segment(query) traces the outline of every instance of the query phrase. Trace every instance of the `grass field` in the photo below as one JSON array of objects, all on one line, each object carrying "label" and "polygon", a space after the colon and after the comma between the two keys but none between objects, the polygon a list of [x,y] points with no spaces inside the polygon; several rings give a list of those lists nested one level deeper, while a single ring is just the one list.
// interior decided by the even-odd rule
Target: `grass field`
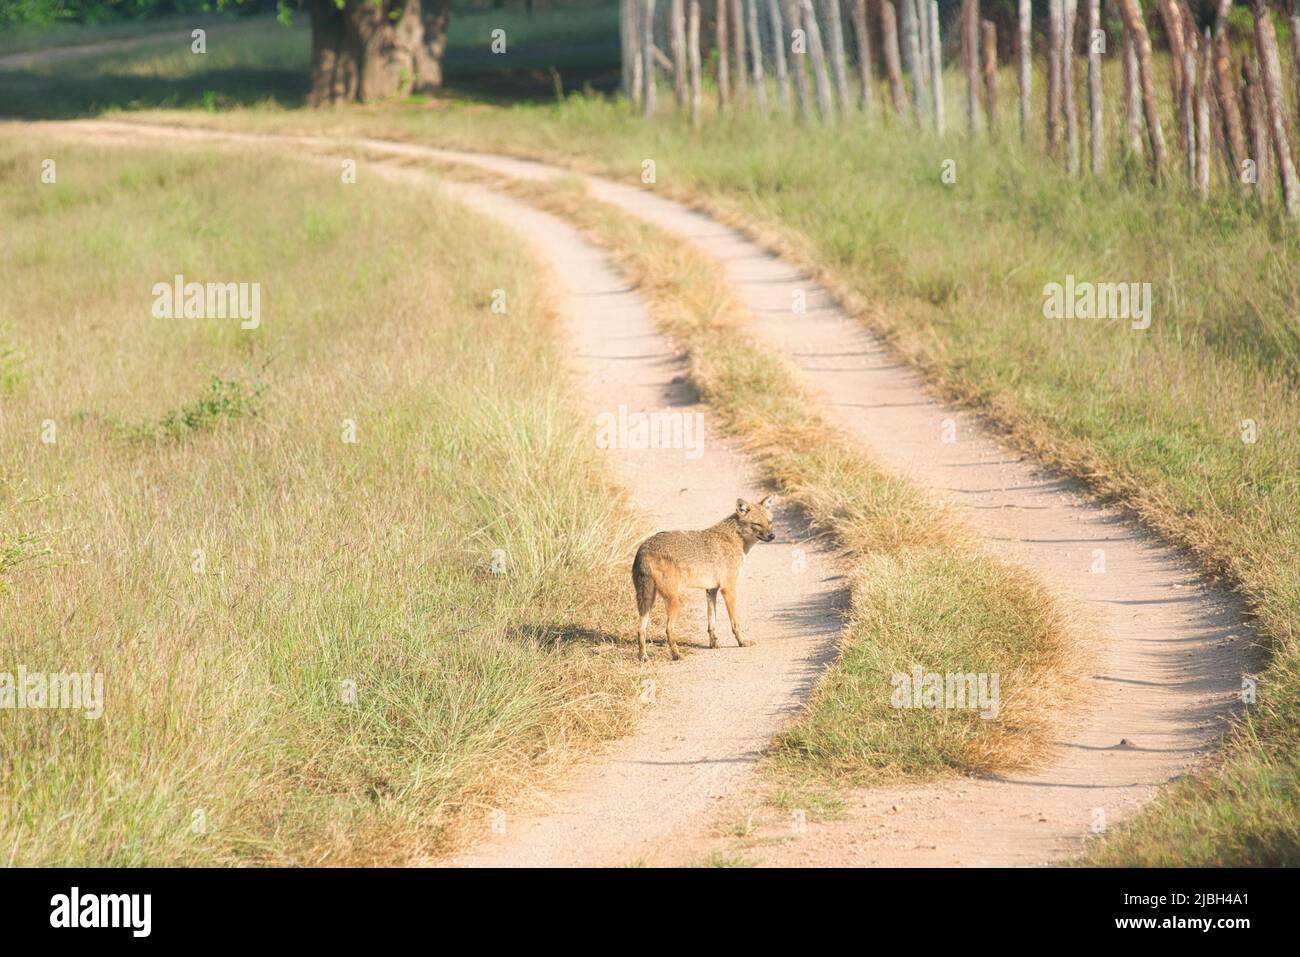
[{"label": "grass field", "polygon": [[[1104,181],[1071,181],[1040,150],[1041,128],[1022,151],[1013,135],[1015,78],[1003,72],[1004,145],[995,150],[952,133],[943,141],[899,123],[795,127],[742,115],[695,130],[672,115],[645,122],[619,102],[591,96],[506,108],[466,101],[437,109],[408,105],[313,114],[263,106],[218,112],[150,111],[148,119],[238,127],[388,136],[542,157],[634,180],[645,158],[654,158],[661,191],[703,204],[810,264],[859,317],[887,337],[951,396],[988,413],[1016,444],[1092,484],[1103,496],[1131,507],[1150,526],[1187,549],[1246,596],[1264,642],[1257,702],[1230,733],[1221,761],[1170,788],[1154,807],[1095,846],[1090,860],[1108,864],[1300,863],[1300,573],[1293,558],[1300,553],[1300,328],[1294,316],[1300,235],[1244,194],[1228,194],[1215,158],[1216,199],[1206,205],[1191,202],[1175,161],[1163,186],[1153,187],[1143,166],[1120,161],[1116,124],[1107,127],[1110,172]],[[1151,328],[1139,332],[1120,322],[1044,319],[1043,287],[1072,275],[1080,281],[1151,283],[1153,308]],[[959,131],[961,81],[947,76],[949,125]],[[1178,156],[1167,84],[1160,82],[1167,136]],[[23,77],[0,77],[0,88],[19,84],[20,102],[37,102]],[[225,77],[210,73],[194,85],[220,94]],[[1119,88],[1113,56],[1106,77],[1108,96]],[[955,163],[955,183],[940,176],[948,159]],[[140,66],[167,76],[166,62]]]},{"label": "grass field", "polygon": [[[514,241],[417,184],[340,184],[338,168],[254,153],[214,154],[78,147],[0,136],[0,257],[3,412],[0,429],[0,653],[30,671],[103,672],[104,717],[57,711],[0,712],[0,861],[9,864],[399,863],[436,851],[599,739],[627,729],[638,681],[626,644],[611,645],[602,624],[626,607],[626,556],[639,527],[600,469],[588,432],[570,403],[545,297]],[[261,319],[255,330],[231,320],[154,318],[152,286],[179,271],[188,279],[261,283]],[[36,174],[43,156],[59,155],[58,189],[41,185]],[[508,315],[489,311],[491,289],[507,289]]]}]

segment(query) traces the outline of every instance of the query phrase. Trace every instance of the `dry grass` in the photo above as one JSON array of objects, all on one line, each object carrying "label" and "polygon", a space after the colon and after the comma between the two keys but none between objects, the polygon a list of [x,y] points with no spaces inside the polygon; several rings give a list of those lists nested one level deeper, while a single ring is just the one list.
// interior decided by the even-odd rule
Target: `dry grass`
[{"label": "dry grass", "polygon": [[[0,276],[6,368],[0,463],[0,669],[102,671],[106,713],[96,722],[70,712],[0,710],[0,862],[33,865],[128,865],[400,863],[445,849],[496,805],[519,799],[596,742],[630,727],[639,671],[603,624],[625,609],[626,558],[640,528],[621,495],[606,482],[587,428],[571,402],[547,297],[512,237],[424,189],[372,179],[341,187],[337,170],[257,151],[219,153],[96,148],[25,137],[0,139]],[[180,272],[189,279],[261,282],[263,323],[249,332],[228,321],[153,319],[151,286]],[[58,157],[59,183],[42,187],[36,174],[43,156]],[[508,315],[488,311],[493,288],[508,289]],[[344,441],[345,420],[356,422],[356,443]],[[40,441],[44,422],[54,422],[54,443]],[[506,573],[491,567],[500,548]]]}]

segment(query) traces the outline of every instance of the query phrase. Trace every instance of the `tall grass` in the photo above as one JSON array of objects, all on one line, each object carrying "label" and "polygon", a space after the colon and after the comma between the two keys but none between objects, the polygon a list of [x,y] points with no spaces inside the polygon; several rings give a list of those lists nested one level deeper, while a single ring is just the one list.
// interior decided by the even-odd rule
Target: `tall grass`
[{"label": "tall grass", "polygon": [[[266,155],[104,150],[9,136],[0,140],[0,213],[9,227],[0,238],[0,321],[24,357],[25,378],[4,396],[0,443],[0,671],[103,671],[106,714],[96,722],[70,712],[0,710],[0,858],[8,863],[86,865],[401,862],[435,851],[596,739],[627,729],[636,678],[604,626],[624,604],[626,551],[635,531],[620,497],[603,479],[588,431],[570,403],[546,305],[524,256],[497,230],[421,188],[372,180],[341,186],[337,169]],[[231,321],[153,319],[151,286],[179,272],[194,281],[258,281],[264,290],[262,326],[247,332]],[[212,383],[259,382],[256,402],[235,402]],[[58,156],[59,184],[43,187],[35,174],[43,157]],[[506,288],[511,311],[501,316],[487,308],[493,288]]]}]

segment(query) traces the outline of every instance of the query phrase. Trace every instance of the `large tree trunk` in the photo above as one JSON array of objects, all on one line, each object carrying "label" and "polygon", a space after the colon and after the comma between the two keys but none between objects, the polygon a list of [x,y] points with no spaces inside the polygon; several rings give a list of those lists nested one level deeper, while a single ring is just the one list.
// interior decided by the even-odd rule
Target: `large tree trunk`
[{"label": "large tree trunk", "polygon": [[333,0],[308,0],[312,37],[311,88],[307,102],[313,107],[342,102],[372,102],[417,91],[422,92],[438,88],[442,83],[442,62],[450,0],[408,0],[404,3],[346,0],[340,8]]},{"label": "large tree trunk", "polygon": [[687,36],[687,50],[689,62],[690,90],[690,117],[692,125],[698,125],[700,119],[702,82],[700,45],[701,13],[700,0],[689,0]]},{"label": "large tree trunk", "polygon": [[929,0],[927,14],[929,25],[928,37],[929,41],[930,77],[934,107],[934,128],[937,135],[943,136],[945,132],[945,108],[942,81],[942,64],[941,51],[942,43],[937,0]]},{"label": "large tree trunk", "polygon": [[[723,112],[731,105],[731,93],[729,59],[729,22],[730,14],[727,0],[715,0],[715,44],[717,52],[717,82],[719,94],[719,112]],[[739,67],[743,70],[743,64]]]},{"label": "large tree trunk", "polygon": [[1243,58],[1242,68],[1244,83],[1244,93],[1250,148],[1255,165],[1254,176],[1255,191],[1261,205],[1269,205],[1272,200],[1270,185],[1272,177],[1269,153],[1269,132],[1265,117],[1266,110],[1259,72],[1253,58],[1248,55]]},{"label": "large tree trunk", "polygon": [[961,18],[963,51],[967,82],[967,120],[968,132],[973,136],[983,128],[980,107],[980,13],[979,0],[963,0],[959,14]]},{"label": "large tree trunk", "polygon": [[[799,119],[806,119],[812,112],[806,49],[797,50],[791,47],[791,52]],[[788,35],[792,39],[796,29],[801,29],[802,0],[784,0],[786,16],[790,27]]]},{"label": "large tree trunk", "polygon": [[835,111],[824,46],[815,8],[812,0],[802,0],[802,5],[809,52],[812,62],[819,114],[824,122],[835,119]]},{"label": "large tree trunk", "polygon": [[754,84],[756,104],[760,113],[766,115],[768,110],[766,83],[762,54],[761,33],[759,29],[758,0],[746,0],[746,8],[752,66],[752,77]]},{"label": "large tree trunk", "polygon": [[1063,12],[1062,0],[1048,0],[1049,22],[1047,36],[1048,45],[1047,68],[1047,97],[1045,130],[1048,155],[1055,155],[1061,136],[1061,71]]},{"label": "large tree trunk", "polygon": [[981,22],[981,57],[984,92],[985,111],[988,119],[988,129],[991,136],[996,136],[998,127],[997,42],[996,25],[990,20],[984,18]]}]

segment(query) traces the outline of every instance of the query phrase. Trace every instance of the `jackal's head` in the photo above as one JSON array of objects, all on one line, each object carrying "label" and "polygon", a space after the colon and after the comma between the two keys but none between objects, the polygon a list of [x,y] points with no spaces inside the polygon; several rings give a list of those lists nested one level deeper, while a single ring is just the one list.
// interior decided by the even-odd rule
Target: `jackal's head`
[{"label": "jackal's head", "polygon": [[740,528],[742,537],[749,541],[773,542],[775,538],[773,530],[771,514],[767,506],[770,496],[766,496],[756,503],[751,503],[742,498],[737,500],[736,518]]}]

